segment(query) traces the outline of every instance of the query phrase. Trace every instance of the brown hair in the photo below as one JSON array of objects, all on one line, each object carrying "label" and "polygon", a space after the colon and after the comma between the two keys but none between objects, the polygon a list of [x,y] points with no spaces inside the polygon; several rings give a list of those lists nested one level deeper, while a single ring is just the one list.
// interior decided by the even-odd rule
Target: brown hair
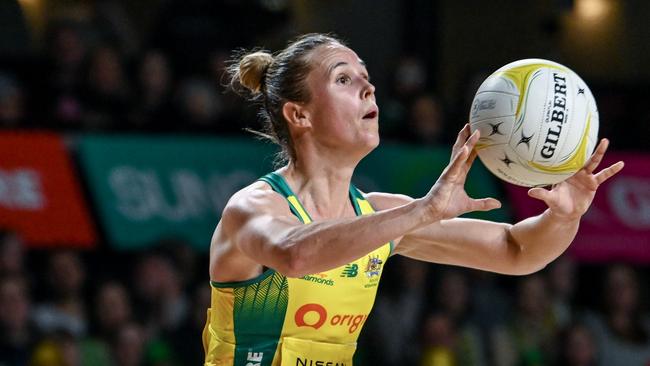
[{"label": "brown hair", "polygon": [[230,62],[228,68],[228,74],[230,87],[237,92],[248,97],[255,102],[259,102],[261,106],[259,114],[263,120],[263,131],[251,131],[278,144],[283,149],[278,155],[279,162],[285,162],[296,159],[287,123],[282,112],[284,104],[289,101],[306,103],[310,101],[311,96],[305,83],[312,66],[308,56],[317,48],[323,45],[334,44],[346,45],[341,40],[331,35],[314,33],[304,35],[289,43],[286,48],[274,54],[264,50],[258,50],[251,52],[239,51]]}]

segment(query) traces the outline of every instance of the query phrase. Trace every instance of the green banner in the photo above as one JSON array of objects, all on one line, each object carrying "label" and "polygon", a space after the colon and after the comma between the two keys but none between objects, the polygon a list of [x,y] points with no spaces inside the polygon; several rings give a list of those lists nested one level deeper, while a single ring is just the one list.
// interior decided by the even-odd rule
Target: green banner
[{"label": "green banner", "polygon": [[[81,164],[103,228],[110,243],[119,249],[136,249],[149,246],[164,238],[180,238],[201,249],[208,249],[212,234],[223,208],[232,194],[272,169],[274,147],[251,138],[233,139],[184,136],[102,136],[92,135],[81,137],[78,148]],[[364,191],[378,190],[420,196],[427,192],[449,160],[448,148],[436,150],[395,145],[385,145],[370,154],[360,165],[353,180]],[[498,196],[495,180],[479,163],[475,165],[468,181],[468,192],[475,197]],[[503,210],[498,210],[485,217],[503,221],[506,217]]]}]

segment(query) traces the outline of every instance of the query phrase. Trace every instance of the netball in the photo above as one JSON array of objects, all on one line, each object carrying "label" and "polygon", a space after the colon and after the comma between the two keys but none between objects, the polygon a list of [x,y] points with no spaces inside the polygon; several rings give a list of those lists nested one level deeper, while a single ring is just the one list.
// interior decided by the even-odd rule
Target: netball
[{"label": "netball", "polygon": [[594,97],[586,84],[575,72],[560,64],[542,59],[525,59],[507,64],[488,77],[479,88],[473,101],[470,113],[470,124],[472,131],[479,129],[481,136],[476,148],[481,161],[496,176],[508,182],[522,186],[544,186],[561,182],[583,167],[596,145],[599,125],[599,117]]}]

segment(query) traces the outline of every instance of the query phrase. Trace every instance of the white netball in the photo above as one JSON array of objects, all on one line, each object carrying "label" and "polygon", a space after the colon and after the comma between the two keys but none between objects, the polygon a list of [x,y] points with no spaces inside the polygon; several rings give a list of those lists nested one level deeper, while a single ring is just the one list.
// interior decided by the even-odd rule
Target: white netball
[{"label": "white netball", "polygon": [[593,96],[587,85],[575,72],[560,64],[542,59],[525,59],[508,64],[497,70],[484,81],[475,95],[470,112],[470,126],[472,131],[480,130],[481,137],[476,146],[481,161],[496,176],[510,183],[526,187],[551,185],[565,180],[581,169],[593,151],[597,142],[599,123],[598,110]]}]

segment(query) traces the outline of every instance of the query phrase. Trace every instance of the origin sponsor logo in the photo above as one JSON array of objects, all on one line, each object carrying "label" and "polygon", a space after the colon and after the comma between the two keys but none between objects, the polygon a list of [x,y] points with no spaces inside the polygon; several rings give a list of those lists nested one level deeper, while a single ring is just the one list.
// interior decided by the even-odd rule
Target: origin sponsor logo
[{"label": "origin sponsor logo", "polygon": [[301,278],[301,279],[315,283],[316,283],[328,286],[334,286],[335,282],[331,279],[326,279],[324,274],[320,274],[318,275],[306,275],[302,277]]},{"label": "origin sponsor logo", "polygon": [[315,360],[304,358],[298,358],[297,357],[295,366],[346,366],[346,363],[333,362],[331,361]]},{"label": "origin sponsor logo", "polygon": [[[298,327],[311,327],[315,329],[318,329],[325,325],[347,327],[348,333],[353,333],[361,327],[367,318],[367,314],[335,314],[330,317],[325,307],[319,304],[312,303],[301,306],[295,313],[294,320]],[[309,322],[305,319],[310,312],[314,314],[309,316],[310,320]],[[315,314],[317,318],[313,318]]]}]

